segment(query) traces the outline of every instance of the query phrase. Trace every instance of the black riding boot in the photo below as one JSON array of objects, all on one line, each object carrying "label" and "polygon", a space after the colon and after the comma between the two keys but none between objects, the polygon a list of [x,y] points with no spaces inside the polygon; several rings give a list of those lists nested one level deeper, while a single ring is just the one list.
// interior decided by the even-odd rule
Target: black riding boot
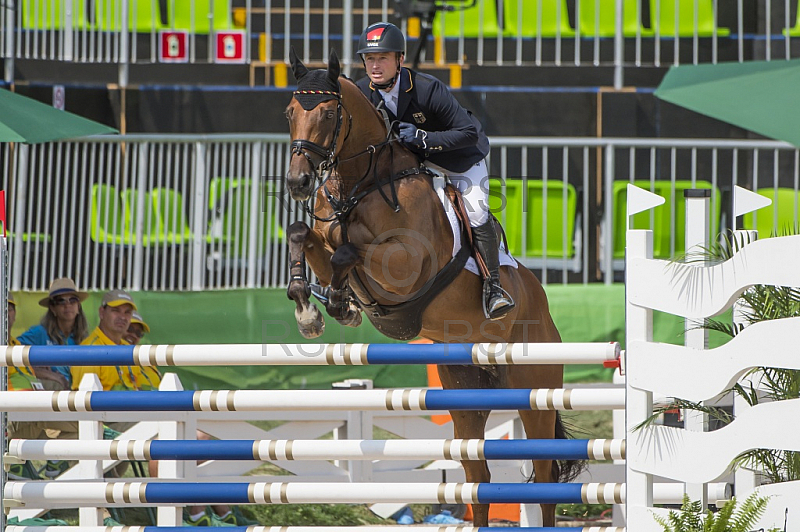
[{"label": "black riding boot", "polygon": [[499,275],[499,259],[498,240],[493,221],[489,219],[486,223],[478,227],[472,227],[475,249],[482,257],[489,271],[489,276],[484,279],[483,296],[483,306],[486,317],[493,320],[500,319],[515,307],[514,300],[502,288]]}]

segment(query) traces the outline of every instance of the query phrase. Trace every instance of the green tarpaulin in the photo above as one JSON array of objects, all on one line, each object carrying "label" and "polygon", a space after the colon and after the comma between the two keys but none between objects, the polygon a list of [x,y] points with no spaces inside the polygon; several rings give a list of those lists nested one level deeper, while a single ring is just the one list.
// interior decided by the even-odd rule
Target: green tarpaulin
[{"label": "green tarpaulin", "polygon": [[774,139],[783,140],[800,148],[800,58],[795,60],[751,61],[740,63],[728,63],[672,66],[655,93],[660,99]]},{"label": "green tarpaulin", "polygon": [[[294,304],[286,298],[284,289],[193,292],[141,292],[132,294],[151,330],[142,340],[147,344],[294,343],[306,342],[297,331],[293,316]],[[323,367],[280,366],[225,366],[222,358],[220,367],[167,368],[178,373],[186,389],[326,389],[331,383],[350,378],[370,378],[381,388],[427,385],[425,366],[339,366]],[[556,285],[546,287],[552,314],[565,342],[598,342],[619,341],[624,344],[624,285],[591,284],[566,286]],[[338,326],[333,319],[326,319],[326,332],[315,343],[365,342],[390,343],[367,322],[355,329]],[[17,321],[12,331],[15,336],[39,321],[44,311],[36,302],[47,294],[35,293],[17,293]],[[657,340],[672,343],[683,343],[683,321],[676,317],[655,313],[655,336]],[[611,380],[611,370],[593,366],[566,366],[567,381],[594,381]],[[102,294],[93,293],[83,306],[91,328],[97,325],[97,312]]]},{"label": "green tarpaulin", "polygon": [[115,129],[71,113],[60,110],[27,97],[13,93],[4,89],[0,89],[0,142],[20,142],[32,144],[72,139],[86,136],[109,133],[118,133]]}]

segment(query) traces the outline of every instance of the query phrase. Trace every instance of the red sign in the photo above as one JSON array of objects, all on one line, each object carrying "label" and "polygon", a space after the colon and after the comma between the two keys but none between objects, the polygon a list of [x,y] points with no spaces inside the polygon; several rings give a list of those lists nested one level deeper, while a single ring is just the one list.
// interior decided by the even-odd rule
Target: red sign
[{"label": "red sign", "polygon": [[163,30],[159,32],[159,62],[183,63],[188,62],[188,52],[187,43],[188,39],[186,31],[172,30]]},{"label": "red sign", "polygon": [[225,31],[219,31],[215,33],[215,61],[218,63],[245,63],[245,32],[241,30],[227,30]]}]

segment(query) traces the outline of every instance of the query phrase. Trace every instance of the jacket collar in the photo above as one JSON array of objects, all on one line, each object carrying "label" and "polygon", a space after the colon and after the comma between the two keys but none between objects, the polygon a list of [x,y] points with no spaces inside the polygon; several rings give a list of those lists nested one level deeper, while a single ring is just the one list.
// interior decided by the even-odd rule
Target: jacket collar
[{"label": "jacket collar", "polygon": [[399,75],[400,88],[398,98],[397,114],[398,118],[404,115],[412,98],[412,92],[414,85],[410,70],[406,68],[401,68],[401,71]]}]

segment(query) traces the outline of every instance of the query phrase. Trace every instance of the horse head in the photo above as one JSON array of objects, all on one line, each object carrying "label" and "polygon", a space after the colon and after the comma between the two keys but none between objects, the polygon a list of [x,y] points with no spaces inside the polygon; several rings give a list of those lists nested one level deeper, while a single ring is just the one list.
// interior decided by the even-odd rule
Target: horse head
[{"label": "horse head", "polygon": [[324,180],[333,169],[336,156],[340,148],[343,112],[341,101],[341,91],[339,83],[340,67],[336,53],[332,49],[327,69],[309,70],[297,56],[293,47],[290,54],[291,67],[297,82],[297,88],[285,112],[289,124],[291,139],[291,158],[286,178],[286,185],[292,198],[301,201],[309,199],[313,193],[317,180]]}]

